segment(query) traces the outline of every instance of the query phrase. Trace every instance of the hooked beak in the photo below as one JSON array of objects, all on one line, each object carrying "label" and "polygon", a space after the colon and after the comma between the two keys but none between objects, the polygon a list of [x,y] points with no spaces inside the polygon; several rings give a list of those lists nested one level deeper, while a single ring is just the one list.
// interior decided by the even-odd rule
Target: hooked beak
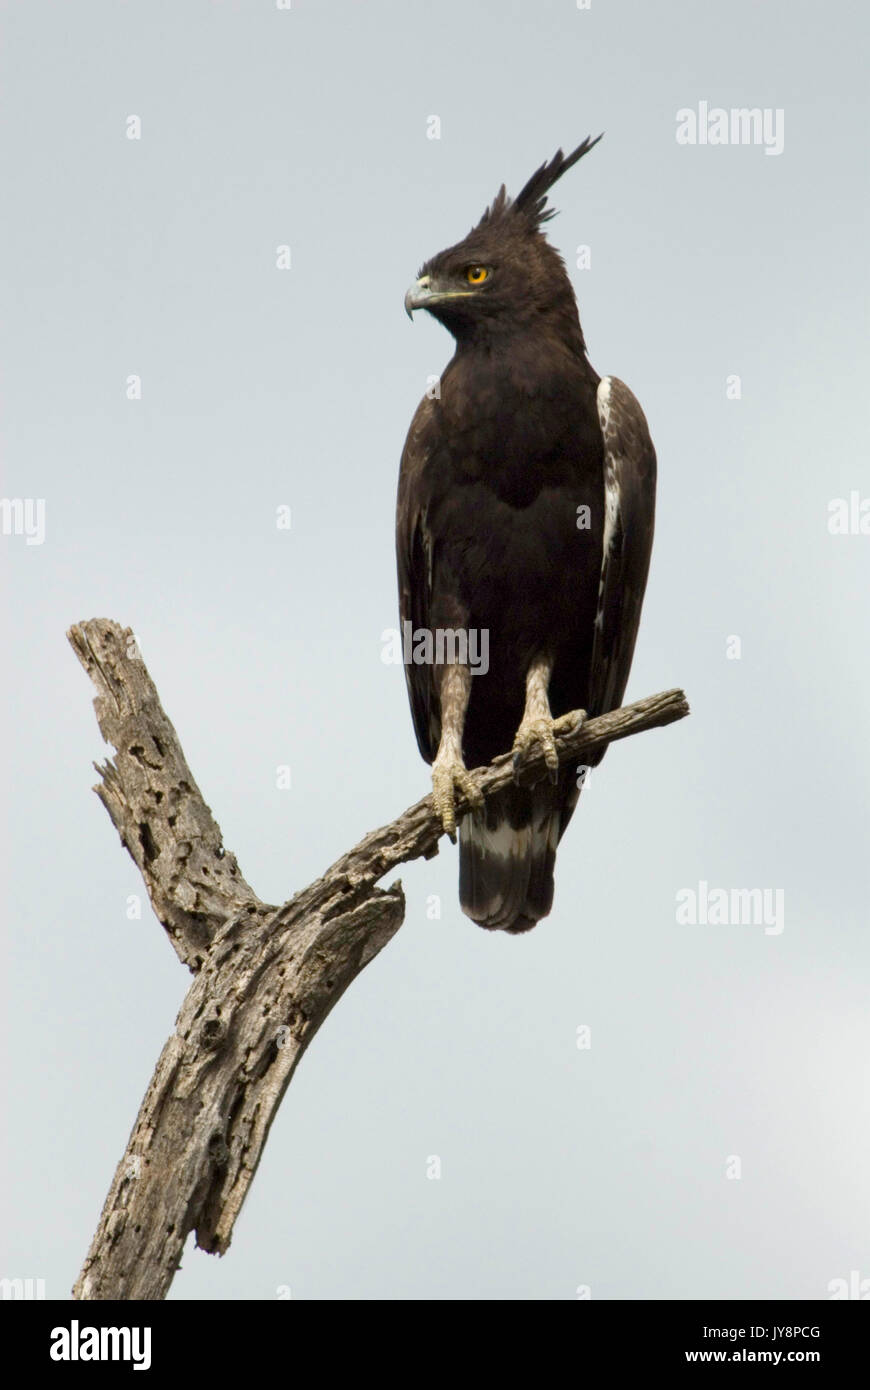
[{"label": "hooked beak", "polygon": [[424,274],[408,288],[404,298],[404,306],[409,318],[413,320],[413,310],[420,308],[424,308],[431,300],[433,292],[430,286],[430,277]]},{"label": "hooked beak", "polygon": [[415,309],[427,309],[438,303],[462,297],[471,297],[474,291],[449,290],[443,289],[428,275],[424,275],[412,284],[407,291],[404,298],[404,307],[410,319]]}]

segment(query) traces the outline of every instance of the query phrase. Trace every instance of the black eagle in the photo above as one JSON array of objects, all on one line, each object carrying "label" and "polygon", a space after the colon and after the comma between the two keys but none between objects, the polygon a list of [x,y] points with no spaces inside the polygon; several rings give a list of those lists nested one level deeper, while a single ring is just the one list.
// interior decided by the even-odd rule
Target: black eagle
[{"label": "black eagle", "polygon": [[[454,793],[458,786],[473,802],[460,824],[460,906],[480,926],[517,933],[531,928],[552,906],[555,850],[576,806],[583,774],[569,766],[558,767],[553,737],[553,719],[580,707],[592,716],[620,706],[635,646],[653,538],[656,459],[643,411],[629,389],[615,377],[599,377],[588,359],[574,294],[563,260],[543,235],[550,187],[598,142],[588,139],[566,157],[561,151],[536,171],[513,201],[503,187],[467,238],[426,262],[404,299],[407,311],[426,309],[452,333],[457,347],[435,391],[421,401],[411,424],[401,462],[397,511],[397,550],[402,632],[431,635],[431,645],[414,646],[428,658],[404,664],[417,742],[432,771],[434,800],[446,832],[455,835]],[[514,747],[516,785],[483,803],[466,771]],[[532,786],[520,784],[524,759],[536,743],[543,748],[551,776]],[[488,633],[488,669],[475,670],[468,650],[482,651]]]}]

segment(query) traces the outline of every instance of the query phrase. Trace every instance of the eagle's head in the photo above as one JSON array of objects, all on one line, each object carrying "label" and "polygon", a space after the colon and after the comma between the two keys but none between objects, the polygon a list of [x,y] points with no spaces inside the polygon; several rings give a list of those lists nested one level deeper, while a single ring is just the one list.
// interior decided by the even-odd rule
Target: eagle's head
[{"label": "eagle's head", "polygon": [[425,309],[446,326],[459,343],[492,338],[521,331],[559,315],[567,315],[577,324],[576,300],[561,256],[544,236],[543,225],[555,212],[547,206],[547,194],[554,183],[601,139],[587,139],[567,157],[561,149],[531,177],[515,200],[508,198],[504,185],[478,223],[462,241],[426,261],[405,297],[405,307],[410,317],[415,309]]}]

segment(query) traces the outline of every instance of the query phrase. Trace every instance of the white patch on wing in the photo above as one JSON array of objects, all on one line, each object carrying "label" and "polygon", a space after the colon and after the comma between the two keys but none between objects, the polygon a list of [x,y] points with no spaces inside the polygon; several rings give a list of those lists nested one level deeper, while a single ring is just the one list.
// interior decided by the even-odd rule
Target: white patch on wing
[{"label": "white patch on wing", "polygon": [[597,390],[597,404],[600,424],[603,432],[608,428],[611,399],[611,378],[603,377],[600,381]]},{"label": "white patch on wing", "polygon": [[613,437],[611,429],[611,379],[605,376],[600,382],[597,391],[597,407],[604,445],[604,472],[605,506],[603,534],[602,562],[598,595],[598,606],[594,625],[600,630],[603,625],[603,601],[608,561],[619,518],[620,494],[615,455],[613,451]]}]

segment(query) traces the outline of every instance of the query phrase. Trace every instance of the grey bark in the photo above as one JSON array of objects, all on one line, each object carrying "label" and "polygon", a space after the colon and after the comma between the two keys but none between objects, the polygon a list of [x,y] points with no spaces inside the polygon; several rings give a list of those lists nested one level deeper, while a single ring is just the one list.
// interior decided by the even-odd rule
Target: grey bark
[{"label": "grey bark", "polygon": [[[428,796],[363,839],[314,882],[279,907],[262,902],[244,879],[201,795],[129,630],[102,618],[71,627],[68,638],[96,689],[95,709],[99,728],[116,755],[99,767],[98,793],[145,883],[153,907],[177,954],[195,976],[152,1077],[73,1294],[80,1299],[158,1299],[166,1296],[191,1229],[202,1250],[225,1253],[281,1099],[308,1043],[348,985],[399,930],[405,912],[401,883],[382,889],[378,881],[404,861],[436,855],[442,830]],[[584,723],[576,712],[557,722],[559,762],[571,761],[624,737],[673,722],[689,713],[683,691],[671,690]],[[514,773],[509,753],[473,775],[485,796],[508,784]],[[524,769],[524,780],[546,775],[542,756],[534,756]]]}]

